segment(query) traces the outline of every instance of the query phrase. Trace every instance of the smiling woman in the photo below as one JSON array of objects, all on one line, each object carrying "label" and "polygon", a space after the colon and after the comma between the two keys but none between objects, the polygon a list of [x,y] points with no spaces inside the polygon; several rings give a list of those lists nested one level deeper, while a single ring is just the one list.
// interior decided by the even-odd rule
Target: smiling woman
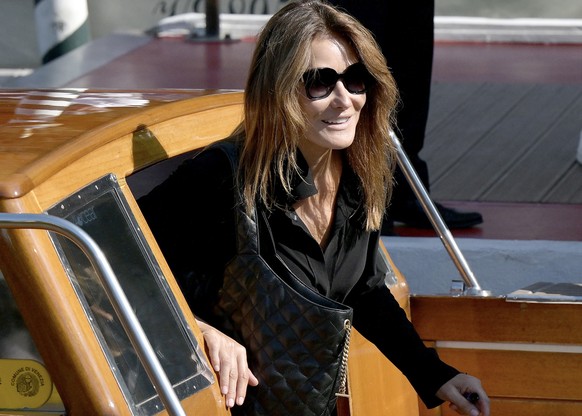
[{"label": "smiling woman", "polygon": [[[169,178],[138,202],[200,325],[227,404],[235,414],[260,415],[330,415],[336,412],[336,393],[345,398],[345,366],[352,324],[405,374],[429,408],[449,400],[461,413],[489,415],[488,398],[478,379],[462,373],[441,361],[432,349],[426,348],[384,282],[390,270],[380,250],[379,229],[392,184],[394,148],[387,138],[398,95],[384,58],[370,33],[354,19],[321,1],[292,1],[271,18],[257,40],[244,95],[244,119],[231,137],[215,144],[179,167]],[[461,393],[476,392],[481,399],[474,406]],[[193,251],[202,255],[193,260]]]},{"label": "smiling woman", "polygon": [[305,72],[302,78],[305,88],[305,97],[301,97],[300,104],[308,122],[304,138],[299,141],[298,146],[313,172],[313,183],[317,189],[317,194],[309,198],[296,202],[293,207],[317,242],[323,247],[327,246],[332,229],[336,194],[339,188],[339,182],[342,174],[343,162],[340,151],[352,145],[361,111],[366,101],[366,80],[371,78],[363,64],[356,62],[357,57],[353,49],[343,39],[337,39],[332,36],[318,36],[311,43],[312,55],[311,68]]},{"label": "smiling woman", "polygon": [[[360,79],[354,83],[352,72],[363,65],[356,63],[356,54],[345,41],[327,37],[318,37],[312,41],[311,47],[313,56],[310,66],[314,69],[310,69],[305,73],[310,75],[301,77],[304,79],[306,96],[301,99],[301,106],[310,121],[305,139],[300,141],[299,145],[303,154],[311,164],[325,156],[329,157],[338,153],[328,151],[345,149],[351,145],[355,137],[355,133],[361,111],[366,102],[364,75],[367,71],[360,70]],[[320,78],[325,72],[329,75],[327,80]],[[307,150],[314,145],[320,150]],[[358,89],[350,91],[354,84]],[[320,76],[312,71],[318,71]],[[340,166],[342,159],[338,159]],[[342,74],[341,78],[338,73]]]}]

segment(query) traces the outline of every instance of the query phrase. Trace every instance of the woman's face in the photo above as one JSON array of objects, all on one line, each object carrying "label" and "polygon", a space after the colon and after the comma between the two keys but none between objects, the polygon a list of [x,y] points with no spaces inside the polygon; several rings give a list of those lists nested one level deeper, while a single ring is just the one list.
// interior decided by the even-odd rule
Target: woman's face
[{"label": "woman's face", "polygon": [[[309,122],[306,139],[301,142],[300,146],[302,151],[323,153],[328,150],[344,149],[350,146],[353,142],[360,112],[366,101],[366,93],[350,93],[340,78],[335,84],[330,94],[326,97],[319,99],[310,99],[302,85],[300,92],[300,105],[307,115]],[[312,43],[312,60],[309,68],[330,68],[341,74],[351,65],[358,62],[357,56],[347,43],[334,37],[316,37]]]}]

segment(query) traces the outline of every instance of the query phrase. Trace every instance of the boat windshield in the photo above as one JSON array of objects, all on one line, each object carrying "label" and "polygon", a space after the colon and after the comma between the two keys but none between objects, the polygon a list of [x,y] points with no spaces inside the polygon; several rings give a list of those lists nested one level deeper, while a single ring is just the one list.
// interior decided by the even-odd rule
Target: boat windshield
[{"label": "boat windshield", "polygon": [[[109,175],[98,180],[53,206],[47,213],[67,219],[85,230],[103,250],[160,362],[175,390],[178,398],[183,399],[210,385],[213,379],[209,366],[184,318],[169,286],[131,211],[114,175]],[[137,414],[156,414],[162,409],[162,404],[122,326],[116,315],[98,278],[88,259],[77,246],[64,237],[51,233],[53,241],[70,278],[107,356],[126,398]]]}]

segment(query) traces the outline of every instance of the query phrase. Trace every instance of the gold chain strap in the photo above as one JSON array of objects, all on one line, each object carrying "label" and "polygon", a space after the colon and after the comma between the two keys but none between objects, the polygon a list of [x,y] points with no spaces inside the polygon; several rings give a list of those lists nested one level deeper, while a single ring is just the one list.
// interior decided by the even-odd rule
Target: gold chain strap
[{"label": "gold chain strap", "polygon": [[346,332],[346,338],[344,344],[339,374],[340,378],[340,384],[338,394],[337,392],[336,396],[350,397],[347,390],[347,376],[348,358],[350,343],[351,327],[351,323],[349,319],[344,320],[344,328]]}]

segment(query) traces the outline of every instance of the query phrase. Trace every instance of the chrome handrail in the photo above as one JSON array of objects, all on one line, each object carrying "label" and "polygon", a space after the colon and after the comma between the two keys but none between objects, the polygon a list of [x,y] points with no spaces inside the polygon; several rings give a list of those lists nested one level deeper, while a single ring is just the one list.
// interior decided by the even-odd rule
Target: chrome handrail
[{"label": "chrome handrail", "polygon": [[492,292],[482,289],[477,279],[473,273],[450,231],[441,216],[423,184],[411,163],[398,138],[394,131],[390,131],[389,135],[397,151],[397,161],[407,180],[421,204],[424,211],[438,235],[446,250],[462,277],[467,287],[463,294],[474,296],[490,296]]},{"label": "chrome handrail", "polygon": [[184,410],[169,380],[156,355],[123,290],[106,257],[95,241],[80,227],[62,218],[43,214],[18,214],[0,213],[0,228],[15,229],[40,229],[55,232],[64,236],[76,244],[90,260],[119,319],[140,360],[168,413],[173,416],[185,416]]}]

